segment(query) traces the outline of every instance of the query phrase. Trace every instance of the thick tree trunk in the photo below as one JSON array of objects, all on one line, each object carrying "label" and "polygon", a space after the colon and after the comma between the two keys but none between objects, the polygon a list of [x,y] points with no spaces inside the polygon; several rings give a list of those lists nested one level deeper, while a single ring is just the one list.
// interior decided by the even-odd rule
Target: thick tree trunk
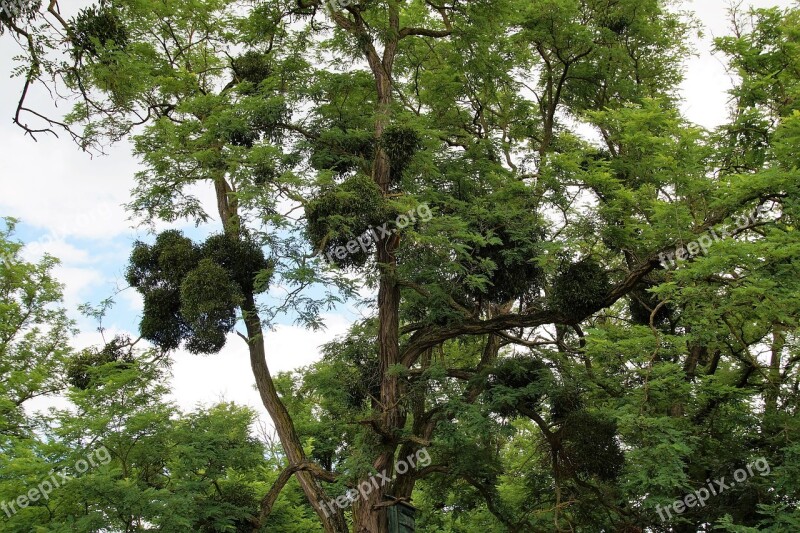
[{"label": "thick tree trunk", "polygon": [[[769,416],[774,416],[778,411],[778,403],[781,379],[781,365],[782,355],[785,345],[786,337],[785,333],[781,327],[776,325],[773,330],[773,340],[771,346],[771,357],[768,375],[770,382],[766,384],[765,399],[765,414]],[[770,423],[775,422],[770,419]]]},{"label": "thick tree trunk", "polygon": [[[399,314],[401,295],[396,276],[397,262],[395,252],[399,244],[399,236],[393,235],[385,238],[377,244],[376,258],[380,269],[378,300],[378,346],[380,375],[382,376],[379,407],[381,411],[380,422],[384,450],[373,463],[375,470],[391,478],[394,473],[394,453],[398,446],[397,433],[405,425],[405,416],[399,403],[401,392],[398,377],[390,374],[389,369],[399,362]],[[354,504],[353,519],[355,533],[388,533],[388,523],[385,510],[381,506],[390,487],[379,483],[378,488]],[[380,67],[371,60],[378,98],[378,110],[375,128],[375,136],[380,137],[389,121],[392,94],[391,65],[394,58],[388,50]],[[372,169],[373,179],[385,195],[390,192],[391,182],[390,160],[384,149],[378,147]],[[371,481],[362,479],[359,484]]]},{"label": "thick tree trunk", "polygon": [[[267,364],[263,331],[253,292],[244,295],[245,300],[242,309],[247,335],[247,340],[252,370],[261,399],[274,424],[290,467],[299,469],[294,474],[305,495],[319,517],[326,533],[348,533],[348,528],[342,512],[338,509],[333,512],[324,505],[328,497],[314,474],[305,467],[308,463],[306,456],[290,415],[278,395]],[[238,220],[238,206],[236,200],[229,196],[232,191],[224,179],[215,180],[218,209],[226,235],[236,238],[241,238]]]},{"label": "thick tree trunk", "polygon": [[[262,401],[274,424],[290,466],[304,465],[307,461],[300,439],[296,433],[293,422],[285,406],[279,397],[267,365],[263,332],[252,295],[247,295],[247,301],[243,307],[252,369]],[[333,512],[324,504],[328,501],[328,496],[312,473],[305,470],[299,470],[294,475],[328,533],[346,533],[348,529],[341,511]]]}]

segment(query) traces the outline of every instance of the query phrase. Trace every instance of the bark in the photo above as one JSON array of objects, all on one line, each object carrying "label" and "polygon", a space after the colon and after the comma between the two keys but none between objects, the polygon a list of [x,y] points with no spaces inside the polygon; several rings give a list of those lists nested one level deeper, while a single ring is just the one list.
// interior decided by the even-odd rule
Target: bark
[{"label": "bark", "polygon": [[[388,369],[399,362],[399,326],[400,288],[396,281],[396,269],[397,263],[395,254],[399,241],[398,236],[389,236],[377,244],[377,261],[381,270],[378,297],[378,333],[379,369],[382,377],[380,399],[381,416],[380,421],[381,431],[389,441],[384,443],[387,449],[392,450],[381,453],[373,465],[376,471],[381,472],[386,471],[390,477],[393,470],[394,450],[396,446],[394,439],[394,433],[405,425],[405,417],[399,404],[400,393],[400,384],[397,375],[390,375]],[[383,502],[385,491],[389,488],[381,486],[366,498],[357,502],[353,509],[354,531],[358,533],[388,533],[388,525],[385,511],[378,506]],[[384,193],[388,193],[390,182],[390,166],[388,157],[383,149],[378,149],[373,167],[373,179],[381,188]],[[380,114],[376,124],[376,135],[380,136],[388,119],[388,107],[391,95],[391,84],[387,76],[383,75],[376,80],[381,101],[381,105],[385,106],[386,114]]]},{"label": "bark", "polygon": [[[399,314],[401,294],[396,275],[397,260],[395,253],[399,244],[399,236],[391,235],[377,243],[376,259],[380,269],[378,300],[378,335],[379,367],[382,378],[380,394],[380,432],[383,438],[383,449],[372,465],[377,472],[385,472],[390,478],[393,474],[394,453],[397,448],[396,434],[405,424],[405,416],[400,405],[401,391],[398,377],[387,372],[391,367],[399,362]],[[364,29],[364,23],[359,13],[351,11],[355,20],[351,25],[336,21],[361,39],[363,51],[375,79],[378,106],[375,127],[375,137],[379,138],[391,119],[392,85],[392,72],[399,36],[399,5],[391,0],[388,4],[389,10],[389,23],[394,35],[386,41],[382,59],[378,54]],[[366,497],[355,502],[353,509],[354,532],[359,533],[388,533],[388,525],[385,509],[381,506],[390,487],[381,485]],[[385,195],[389,194],[391,185],[391,172],[389,156],[379,144],[372,167],[372,178]]]},{"label": "bark", "polygon": [[[319,517],[326,533],[348,533],[348,528],[342,512],[338,510],[333,514],[324,504],[328,500],[328,496],[311,470],[300,440],[297,434],[291,417],[278,394],[267,363],[263,332],[254,294],[250,292],[244,295],[244,302],[241,306],[247,333],[247,341],[252,370],[262,402],[273,422],[292,471],[310,503]],[[214,181],[219,214],[226,234],[237,238],[241,238],[238,221],[238,204],[231,196],[232,189],[222,177]],[[271,505],[264,507],[260,519],[261,523],[267,519]],[[268,494],[266,498],[277,498],[278,493]]]},{"label": "bark", "polygon": [[[303,465],[308,461],[290,415],[278,395],[267,364],[262,328],[252,295],[247,295],[243,309],[250,353],[251,366],[262,401],[274,424],[288,461],[291,466]],[[304,470],[298,470],[294,474],[303,491],[320,519],[326,532],[335,533],[344,533],[348,531],[343,515],[340,511],[334,514],[325,506],[328,496],[312,473]]]},{"label": "bark", "polygon": [[778,411],[778,400],[780,391],[781,379],[781,366],[782,354],[785,344],[785,333],[779,326],[775,326],[773,333],[773,340],[771,344],[771,356],[769,372],[769,383],[766,384],[765,403],[765,414],[770,415],[775,415]]}]

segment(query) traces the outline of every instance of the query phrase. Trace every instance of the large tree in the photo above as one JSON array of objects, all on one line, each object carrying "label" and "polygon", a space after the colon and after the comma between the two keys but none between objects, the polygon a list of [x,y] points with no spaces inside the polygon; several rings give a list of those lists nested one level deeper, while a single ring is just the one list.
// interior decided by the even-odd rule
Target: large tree
[{"label": "large tree", "polygon": [[[15,220],[6,220],[0,235],[0,407],[0,530],[9,532],[52,531],[133,531],[147,528],[178,533],[186,531],[250,531],[259,526],[259,500],[279,475],[286,457],[273,445],[256,438],[253,410],[225,403],[183,414],[166,399],[169,360],[160,351],[140,349],[142,342],[122,337],[111,339],[101,347],[76,350],[70,347],[75,330],[61,302],[61,288],[51,273],[57,261],[48,255],[38,263],[24,262],[25,246],[13,239]],[[318,526],[297,485],[291,483],[275,502],[269,526],[282,531],[304,533]],[[52,407],[46,412],[36,410],[31,399]]]},{"label": "large tree", "polygon": [[[66,84],[81,100],[70,117],[37,127],[20,119],[29,111],[22,98],[16,121],[32,135],[64,128],[90,150],[103,140],[132,136],[144,166],[129,208],[147,221],[210,218],[191,191],[200,183],[214,188],[220,233],[199,244],[171,231],[135,248],[127,278],[146,298],[141,333],[165,352],[182,345],[196,353],[218,352],[240,319],[258,389],[279,435],[289,465],[261,503],[265,521],[283,484],[294,474],[326,531],[347,531],[346,513],[323,502],[385,470],[394,480],[353,503],[352,520],[356,533],[387,531],[386,506],[410,499],[415,487],[448,486],[460,507],[476,496],[506,530],[660,527],[654,507],[760,454],[792,470],[793,426],[785,418],[796,406],[796,268],[797,126],[796,11],[762,10],[717,45],[740,74],[730,123],[709,133],[682,118],[677,90],[692,25],[661,0],[400,1],[325,2],[306,0],[245,4],[222,1],[140,2],[107,1],[64,20],[53,1],[46,11],[2,19],[29,52],[25,87],[46,74]],[[263,327],[275,314],[290,310],[312,326],[334,295],[312,298],[317,283],[349,291],[354,277],[374,291],[373,315],[326,349],[326,359],[297,381],[272,379]],[[746,498],[670,518],[673,528],[688,531],[710,521],[781,527],[777,514],[797,502],[790,480],[770,496],[754,481]],[[509,447],[523,435],[533,440],[539,459],[520,483],[508,477],[526,465]],[[375,246],[347,246],[404,213],[421,213],[433,213],[373,238]],[[420,471],[393,472],[394,461],[429,447],[436,462]],[[271,284],[291,288],[282,303],[261,296]],[[663,254],[705,238],[710,246],[689,245],[675,266]],[[61,27],[60,38],[35,25],[41,16]],[[66,56],[55,60],[47,46],[65,46]],[[523,505],[512,493],[535,495]],[[310,456],[302,443],[314,436]]]}]

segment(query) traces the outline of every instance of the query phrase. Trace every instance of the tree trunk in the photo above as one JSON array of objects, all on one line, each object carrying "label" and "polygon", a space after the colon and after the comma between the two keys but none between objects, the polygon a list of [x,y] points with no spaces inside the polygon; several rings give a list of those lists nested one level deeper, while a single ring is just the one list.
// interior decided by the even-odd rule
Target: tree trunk
[{"label": "tree trunk", "polygon": [[[399,314],[401,294],[396,278],[397,262],[395,252],[399,244],[399,235],[390,235],[377,244],[376,258],[380,271],[378,302],[378,337],[379,369],[382,376],[379,407],[381,411],[380,424],[384,449],[373,463],[375,470],[391,478],[394,473],[394,455],[398,445],[397,433],[405,424],[405,415],[399,403],[401,392],[398,377],[390,374],[389,369],[399,362]],[[378,483],[378,488],[354,504],[353,519],[355,533],[388,533],[388,523],[385,509],[378,506],[385,501],[385,496],[390,487]],[[372,63],[378,97],[378,110],[375,128],[376,139],[381,136],[390,119],[390,109],[392,93],[391,66],[394,58],[387,52],[379,69]],[[389,156],[379,144],[372,169],[373,179],[384,194],[388,194],[391,186],[391,172]],[[372,481],[361,480],[359,484]]]},{"label": "tree trunk", "polygon": [[[262,326],[255,302],[255,295],[251,292],[244,295],[245,300],[242,309],[247,335],[247,340],[252,370],[262,402],[274,424],[290,467],[298,467],[307,464],[307,459],[290,415],[278,395],[268,367]],[[348,533],[348,528],[342,512],[338,509],[332,512],[324,505],[328,500],[328,496],[313,473],[306,469],[298,469],[294,474],[305,495],[319,517],[326,533]],[[241,239],[238,222],[238,206],[236,200],[228,197],[232,191],[223,178],[215,180],[215,188],[219,212],[226,235]]]},{"label": "tree trunk", "polygon": [[[307,460],[300,439],[296,433],[292,419],[277,393],[267,365],[263,332],[252,294],[246,296],[246,301],[243,307],[247,331],[252,371],[263,403],[272,419],[290,466],[303,465]],[[348,529],[342,512],[337,509],[333,513],[325,504],[328,500],[327,494],[312,473],[306,470],[299,470],[294,474],[309,501],[322,522],[325,531],[329,533],[346,533]]]},{"label": "tree trunk", "polygon": [[771,344],[771,357],[768,375],[770,380],[766,384],[765,401],[765,414],[769,416],[774,416],[778,411],[778,403],[781,381],[781,360],[786,338],[785,333],[781,327],[776,325],[773,330],[773,340]]}]

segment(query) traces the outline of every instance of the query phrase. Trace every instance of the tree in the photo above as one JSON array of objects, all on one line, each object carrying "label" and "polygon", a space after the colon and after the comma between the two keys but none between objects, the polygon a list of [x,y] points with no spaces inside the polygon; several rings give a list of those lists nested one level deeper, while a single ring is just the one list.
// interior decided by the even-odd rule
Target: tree
[{"label": "tree", "polygon": [[14,443],[34,438],[37,421],[26,417],[24,411],[25,404],[38,397],[55,394],[63,389],[63,368],[65,359],[71,352],[68,339],[74,332],[74,326],[61,305],[61,286],[53,277],[52,270],[57,263],[55,258],[47,256],[37,263],[25,262],[21,256],[23,245],[12,239],[16,224],[14,219],[6,218],[0,236],[0,293],[2,300],[0,307],[0,409],[2,413],[0,425],[0,449],[7,450],[14,447]]},{"label": "tree", "polygon": [[[717,45],[741,74],[731,123],[711,133],[688,123],[679,113],[677,89],[691,25],[659,0],[452,1],[274,2],[241,9],[225,1],[209,0],[188,5],[110,1],[64,22],[51,3],[48,14],[63,24],[70,61],[47,60],[45,35],[11,21],[5,26],[28,43],[31,83],[43,68],[77,92],[82,102],[64,124],[88,150],[101,138],[132,136],[144,164],[130,209],[148,220],[209,219],[187,187],[198,182],[214,186],[222,234],[217,254],[172,232],[134,250],[128,279],[147,298],[142,330],[161,349],[217,350],[240,317],[261,397],[275,424],[288,464],[262,502],[265,519],[284,484],[294,475],[326,531],[347,531],[345,512],[322,503],[384,471],[393,480],[353,502],[352,521],[356,533],[387,531],[386,506],[410,499],[419,485],[425,509],[461,509],[500,530],[670,528],[685,532],[715,521],[721,527],[786,527],[793,522],[794,425],[788,418],[796,402],[796,308],[796,87],[797,11],[763,10]],[[326,359],[300,376],[270,376],[261,318],[294,306],[312,326],[321,307],[336,300],[294,296],[317,282],[343,287],[350,272],[376,291],[373,315],[326,349]],[[775,468],[778,490],[770,494],[759,477],[700,508],[662,519],[658,510],[676,497],[763,455]],[[274,273],[298,288],[287,302],[269,307],[256,296]],[[394,472],[395,461],[430,447],[434,463],[419,470]],[[239,274],[231,249],[254,251]],[[447,498],[431,499],[430,486],[448,488]],[[249,246],[269,247],[271,263]],[[756,353],[767,345],[771,354],[768,365]],[[331,270],[321,257],[335,258],[341,269]],[[447,527],[459,530],[458,515],[453,511]],[[306,217],[296,222],[291,214],[302,205]],[[425,519],[432,530],[445,523]]]}]

